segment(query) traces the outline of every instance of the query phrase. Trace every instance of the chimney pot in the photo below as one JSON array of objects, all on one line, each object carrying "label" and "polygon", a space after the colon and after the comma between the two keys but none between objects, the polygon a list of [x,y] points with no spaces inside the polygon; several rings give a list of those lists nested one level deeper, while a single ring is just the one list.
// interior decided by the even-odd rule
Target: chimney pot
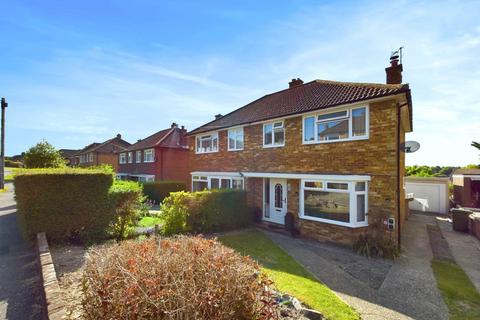
[{"label": "chimney pot", "polygon": [[173,122],[171,125],[171,128],[175,128],[178,127],[177,123]]},{"label": "chimney pot", "polygon": [[122,137],[120,133],[115,136],[119,139],[121,139],[121,137]]},{"label": "chimney pot", "polygon": [[292,79],[290,83],[289,81],[289,88],[291,88],[302,85],[305,82],[299,78],[295,79]]},{"label": "chimney pot", "polygon": [[185,126],[183,124],[181,127],[181,130],[185,130]]},{"label": "chimney pot", "polygon": [[215,115],[215,120],[216,120],[222,117],[222,114],[219,114]]}]

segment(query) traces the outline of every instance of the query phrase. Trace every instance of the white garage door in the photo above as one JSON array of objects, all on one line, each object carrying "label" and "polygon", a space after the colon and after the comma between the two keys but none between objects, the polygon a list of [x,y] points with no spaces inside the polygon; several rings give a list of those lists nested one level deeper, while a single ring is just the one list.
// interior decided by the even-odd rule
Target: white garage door
[{"label": "white garage door", "polygon": [[416,210],[425,212],[442,213],[447,213],[446,202],[446,192],[447,192],[445,184],[423,183],[406,182],[406,193],[414,193],[414,200],[409,202],[409,208],[412,210]]}]

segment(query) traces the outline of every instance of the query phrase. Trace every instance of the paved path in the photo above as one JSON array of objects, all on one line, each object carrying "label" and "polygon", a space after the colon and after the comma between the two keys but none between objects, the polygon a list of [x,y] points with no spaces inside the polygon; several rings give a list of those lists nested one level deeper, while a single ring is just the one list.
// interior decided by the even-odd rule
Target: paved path
[{"label": "paved path", "polygon": [[480,291],[480,240],[468,234],[464,233],[456,232],[452,230],[452,224],[445,219],[437,218],[437,221],[441,231],[449,246],[453,256],[458,265],[462,268],[469,277],[476,288],[479,293]]},{"label": "paved path", "polygon": [[345,301],[361,313],[362,319],[448,319],[448,310],[441,297],[436,285],[436,281],[430,266],[432,255],[425,225],[435,223],[435,218],[430,216],[412,215],[406,225],[404,232],[403,254],[394,263],[379,259],[368,259],[357,255],[350,250],[301,239],[293,239],[287,236],[275,233],[266,232],[268,236],[314,274],[321,281],[331,288]]},{"label": "paved path", "polygon": [[40,278],[38,272],[35,252],[31,246],[23,241],[17,227],[15,209],[16,211],[15,202],[13,196],[13,184],[8,184],[9,191],[0,194],[0,320],[7,319],[12,320],[16,319],[23,320],[28,320],[41,319],[40,298]]}]

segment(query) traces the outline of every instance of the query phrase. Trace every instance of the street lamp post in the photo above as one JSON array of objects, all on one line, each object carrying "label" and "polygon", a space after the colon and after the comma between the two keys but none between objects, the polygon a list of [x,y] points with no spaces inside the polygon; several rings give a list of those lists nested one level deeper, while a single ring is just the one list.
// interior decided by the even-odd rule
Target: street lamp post
[{"label": "street lamp post", "polygon": [[8,103],[7,103],[5,98],[1,98],[1,139],[0,162],[0,189],[4,189],[5,185],[4,173],[5,161],[5,110],[8,106]]}]

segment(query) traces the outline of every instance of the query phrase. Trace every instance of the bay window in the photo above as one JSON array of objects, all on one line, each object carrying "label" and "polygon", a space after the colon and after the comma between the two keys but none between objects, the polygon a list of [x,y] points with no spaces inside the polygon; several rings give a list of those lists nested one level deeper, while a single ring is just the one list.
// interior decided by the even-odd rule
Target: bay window
[{"label": "bay window", "polygon": [[147,149],[145,150],[144,151],[144,162],[154,162],[154,149]]},{"label": "bay window", "polygon": [[196,153],[202,153],[217,152],[218,150],[218,133],[207,134],[209,135],[197,136],[196,139]]},{"label": "bay window", "polygon": [[364,139],[368,139],[368,119],[367,115],[368,111],[368,106],[362,106],[339,111],[310,115],[303,118],[303,143],[317,143],[338,141]]},{"label": "bay window", "polygon": [[264,147],[271,147],[284,146],[285,142],[285,130],[283,120],[275,122],[264,124],[263,129],[263,143]]},{"label": "bay window", "polygon": [[300,215],[303,219],[316,221],[351,227],[359,227],[368,225],[367,216],[368,209],[367,188],[367,183],[364,181],[359,182],[351,181],[324,181],[302,180],[301,184],[300,205]]},{"label": "bay window", "polygon": [[230,151],[239,150],[243,150],[244,144],[244,135],[243,128],[234,128],[236,129],[232,129],[228,130],[228,150]]}]

